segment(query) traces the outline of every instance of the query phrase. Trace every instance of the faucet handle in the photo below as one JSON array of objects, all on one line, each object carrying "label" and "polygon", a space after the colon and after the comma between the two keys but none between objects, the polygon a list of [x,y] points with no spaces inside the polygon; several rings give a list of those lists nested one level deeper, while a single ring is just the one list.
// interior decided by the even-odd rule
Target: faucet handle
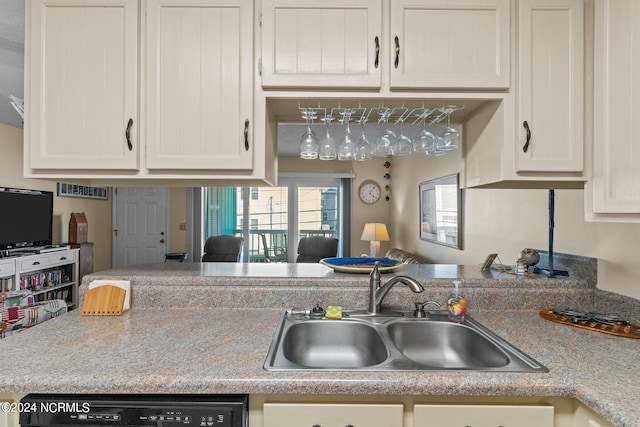
[{"label": "faucet handle", "polygon": [[429,319],[430,317],[428,312],[425,312],[424,308],[428,305],[433,305],[437,308],[441,307],[439,303],[435,301],[431,300],[429,300],[425,302],[415,302],[415,310],[413,314],[414,317],[423,318]]},{"label": "faucet handle", "polygon": [[372,269],[370,273],[370,277],[371,281],[377,281],[378,285],[380,284],[381,276],[379,270],[380,261],[375,261]]}]

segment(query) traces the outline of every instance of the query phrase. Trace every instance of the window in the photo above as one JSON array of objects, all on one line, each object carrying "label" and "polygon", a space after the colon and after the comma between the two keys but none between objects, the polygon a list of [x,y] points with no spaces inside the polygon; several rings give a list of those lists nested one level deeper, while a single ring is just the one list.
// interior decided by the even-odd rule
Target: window
[{"label": "window", "polygon": [[204,242],[208,236],[216,234],[232,234],[244,236],[245,240],[243,259],[249,262],[295,262],[299,237],[318,235],[337,237],[340,241],[339,254],[349,254],[350,239],[349,241],[351,179],[329,176],[306,178],[302,176],[292,176],[280,178],[280,187],[211,187],[203,188],[203,213],[204,223],[202,236],[193,236]]}]

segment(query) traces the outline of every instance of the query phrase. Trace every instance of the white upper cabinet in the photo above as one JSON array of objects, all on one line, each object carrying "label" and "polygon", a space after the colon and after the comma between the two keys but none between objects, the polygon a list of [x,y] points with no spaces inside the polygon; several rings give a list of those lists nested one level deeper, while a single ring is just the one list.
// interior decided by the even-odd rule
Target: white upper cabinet
[{"label": "white upper cabinet", "polygon": [[583,170],[584,122],[584,0],[520,0],[518,24],[518,54],[517,127],[518,131],[517,172],[579,172]]},{"label": "white upper cabinet", "polygon": [[74,178],[101,185],[118,185],[143,179],[169,185],[191,185],[210,180],[273,182],[277,171],[272,139],[266,135],[265,111],[259,108],[254,119],[254,9],[254,0],[32,0],[27,6],[24,173],[26,177],[51,179]]},{"label": "white upper cabinet", "polygon": [[263,0],[262,5],[262,38],[261,81],[263,87],[337,87],[376,88],[380,86],[381,79],[380,68],[381,30],[382,26],[381,9],[381,0],[285,0]]},{"label": "white upper cabinet", "polygon": [[252,169],[252,153],[249,135],[245,136],[245,122],[248,130],[252,123],[252,82],[253,46],[252,31],[253,3],[249,0],[147,0],[146,33],[146,68],[143,77],[146,92],[145,117],[146,164],[149,169]]},{"label": "white upper cabinet", "polygon": [[137,136],[138,122],[138,4],[137,0],[112,0],[106,6],[104,1],[33,0],[27,3],[27,49],[25,75],[26,84],[25,97],[25,169],[113,169],[130,170],[138,168],[139,145]]},{"label": "white upper cabinet", "polygon": [[510,87],[510,0],[391,0],[390,5],[390,36],[386,46],[390,53],[390,85],[392,89],[425,88],[453,88],[504,89]]},{"label": "white upper cabinet", "polygon": [[[331,0],[320,2],[316,0],[263,0],[262,5],[262,87],[267,88],[287,87],[304,88],[322,88],[333,87],[363,89],[387,89],[385,81],[389,81],[389,89],[464,88],[471,89],[504,89],[510,86],[510,0],[393,0],[387,3],[380,0]],[[390,21],[390,30],[387,34],[386,23]]]},{"label": "white upper cabinet", "polygon": [[593,179],[587,187],[586,200],[592,199],[592,206],[587,205],[587,218],[601,220],[640,222],[640,205],[640,132],[638,128],[640,121],[640,71],[640,25],[640,3],[636,0],[597,0],[595,4],[594,65],[594,128]]},{"label": "white upper cabinet", "polygon": [[584,164],[584,128],[585,106],[584,97],[585,19],[584,0],[519,0],[513,29],[517,43],[513,48],[516,55],[515,87],[499,101],[488,103],[474,112],[465,124],[465,180],[468,187],[499,185],[503,187],[551,188],[558,187],[582,188],[586,179]]}]

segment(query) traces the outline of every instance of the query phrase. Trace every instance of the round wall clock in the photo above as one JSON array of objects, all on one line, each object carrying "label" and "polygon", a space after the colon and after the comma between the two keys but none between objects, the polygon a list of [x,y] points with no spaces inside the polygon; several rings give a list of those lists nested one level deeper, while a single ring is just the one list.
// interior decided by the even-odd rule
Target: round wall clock
[{"label": "round wall clock", "polygon": [[381,189],[378,183],[372,180],[366,180],[360,185],[358,193],[360,200],[364,203],[368,204],[372,204],[376,202],[380,199],[381,193]]}]

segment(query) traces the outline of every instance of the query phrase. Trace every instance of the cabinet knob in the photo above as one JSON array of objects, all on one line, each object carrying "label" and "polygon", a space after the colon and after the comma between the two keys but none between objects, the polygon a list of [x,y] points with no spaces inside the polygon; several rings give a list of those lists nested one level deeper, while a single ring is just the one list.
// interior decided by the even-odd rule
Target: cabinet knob
[{"label": "cabinet knob", "polygon": [[395,54],[394,67],[397,69],[399,65],[400,45],[398,36],[395,36],[394,40],[395,46]]}]

